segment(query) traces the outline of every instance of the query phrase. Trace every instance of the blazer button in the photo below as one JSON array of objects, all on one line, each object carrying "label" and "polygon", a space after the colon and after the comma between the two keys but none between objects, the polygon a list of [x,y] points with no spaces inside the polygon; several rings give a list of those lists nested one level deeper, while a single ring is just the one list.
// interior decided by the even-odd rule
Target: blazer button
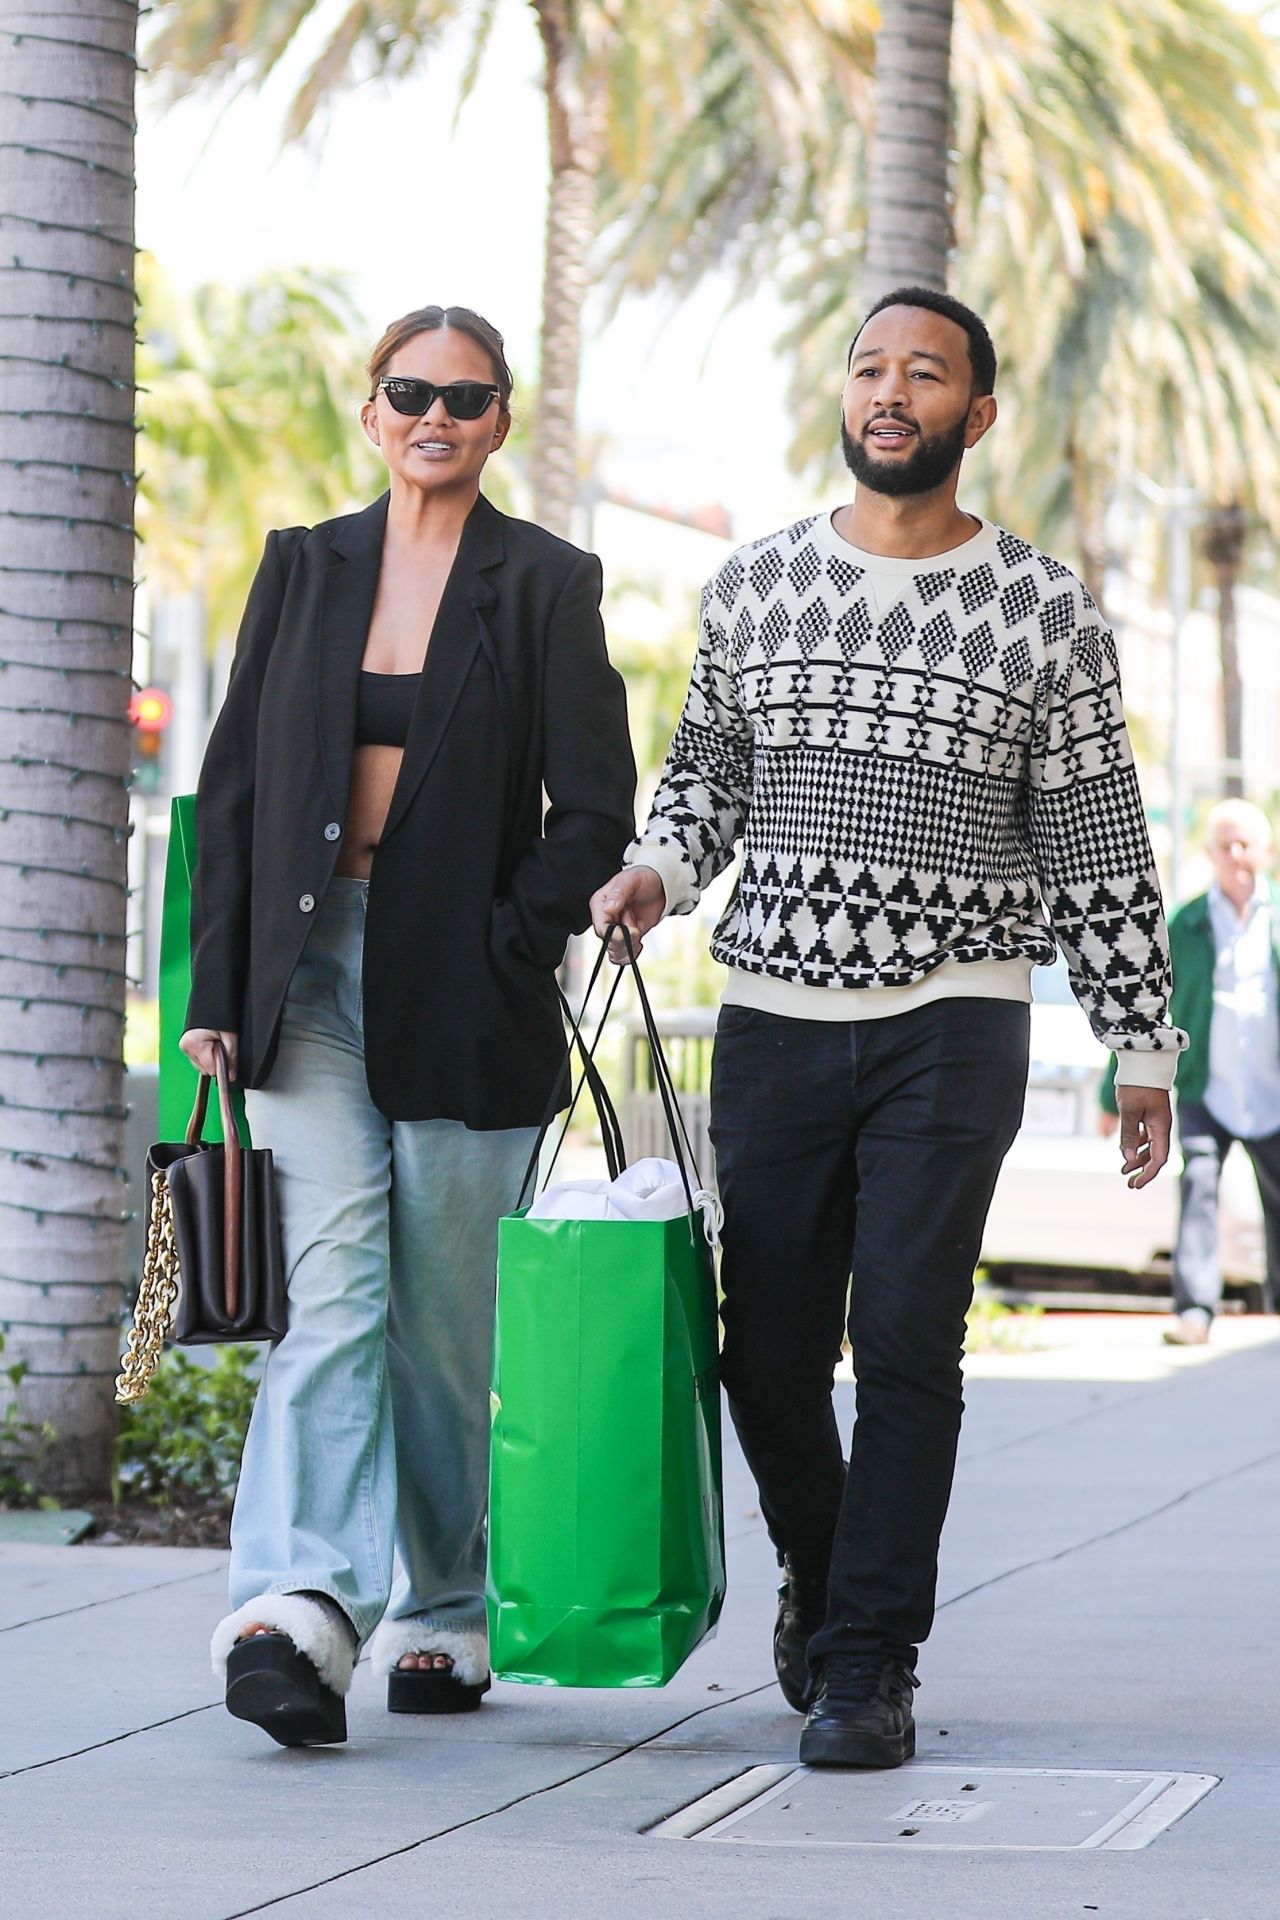
[{"label": "blazer button", "polygon": [[301,896],[298,903],[300,910],[305,913],[309,913],[314,909],[315,901],[313,894],[306,893]]},{"label": "blazer button", "polygon": [[335,822],[329,822],[324,829],[324,837],[329,841],[335,841],[340,837],[341,831],[340,823]]}]

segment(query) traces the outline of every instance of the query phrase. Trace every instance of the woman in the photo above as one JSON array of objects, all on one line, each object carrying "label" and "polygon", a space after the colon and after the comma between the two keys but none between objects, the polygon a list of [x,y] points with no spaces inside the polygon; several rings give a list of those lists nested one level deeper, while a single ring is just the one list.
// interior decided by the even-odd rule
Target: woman
[{"label": "woman", "polygon": [[344,1697],[358,1650],[368,1638],[393,1711],[449,1711],[477,1706],[489,1680],[483,1592],[489,1374],[498,1216],[513,1207],[533,1137],[566,1073],[555,969],[631,835],[634,780],[622,685],[604,652],[598,561],[540,529],[497,512],[478,491],[483,468],[510,430],[511,381],[500,334],[470,309],[427,307],[392,325],[374,350],[362,424],[389,467],[390,492],[356,515],[270,534],[243,620],[230,687],[205,757],[197,804],[198,860],[192,907],[193,985],[182,1049],[206,1073],[220,1040],[242,1084],[254,1142],[275,1151],[290,1302],[290,1329],[269,1355],[248,1436],[232,1524],[231,1612],[213,1635],[214,1670],[227,1674],[227,1707],[289,1745],[346,1738]]}]

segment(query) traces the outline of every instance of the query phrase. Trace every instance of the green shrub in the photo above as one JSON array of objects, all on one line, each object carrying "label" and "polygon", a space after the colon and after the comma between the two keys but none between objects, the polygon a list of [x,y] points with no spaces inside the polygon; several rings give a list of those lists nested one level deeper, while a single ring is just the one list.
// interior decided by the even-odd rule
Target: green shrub
[{"label": "green shrub", "polygon": [[966,1317],[965,1351],[969,1353],[1014,1352],[1036,1351],[1039,1344],[1035,1338],[1037,1323],[1043,1319],[1043,1309],[1039,1307],[1009,1306],[990,1297],[983,1277],[980,1272],[975,1278],[974,1299]]},{"label": "green shrub", "polygon": [[238,1476],[244,1440],[257,1391],[257,1349],[243,1344],[219,1347],[208,1364],[173,1348],[163,1355],[146,1398],[121,1412],[116,1452],[115,1497],[138,1494],[158,1505],[229,1501]]},{"label": "green shrub", "polygon": [[[19,1390],[28,1370],[26,1362],[16,1361],[0,1370],[10,1387],[0,1418],[0,1507],[56,1506],[57,1502],[40,1495],[38,1484],[41,1465],[57,1437],[56,1430],[47,1422],[35,1422],[25,1415],[20,1404]],[[5,1348],[5,1337],[0,1333],[0,1354]]]}]

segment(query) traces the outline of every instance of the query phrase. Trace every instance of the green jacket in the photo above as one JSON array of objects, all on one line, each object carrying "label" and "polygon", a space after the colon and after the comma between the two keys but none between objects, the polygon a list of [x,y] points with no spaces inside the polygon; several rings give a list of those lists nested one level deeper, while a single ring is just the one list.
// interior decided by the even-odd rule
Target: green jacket
[{"label": "green jacket", "polygon": [[[1176,1084],[1180,1099],[1202,1100],[1208,1084],[1216,954],[1209,907],[1209,894],[1205,893],[1186,902],[1170,918],[1168,927],[1172,977],[1172,991],[1169,1014],[1170,1023],[1187,1031],[1189,1045],[1179,1059]],[[1268,881],[1272,907],[1272,960],[1280,980],[1280,886]],[[1114,1088],[1117,1059],[1113,1053],[1100,1086],[1099,1099],[1104,1110],[1114,1114],[1118,1111]]]}]

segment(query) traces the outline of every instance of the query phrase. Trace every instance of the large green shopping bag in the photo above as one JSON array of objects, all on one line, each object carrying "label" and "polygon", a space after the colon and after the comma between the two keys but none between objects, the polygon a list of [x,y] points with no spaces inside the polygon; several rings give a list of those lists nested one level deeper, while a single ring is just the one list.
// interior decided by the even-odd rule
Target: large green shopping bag
[{"label": "large green shopping bag", "polygon": [[[190,911],[192,878],[196,864],[195,795],[173,797],[163,897],[159,967],[159,1034],[158,1139],[177,1142],[184,1138],[199,1084],[198,1071],[179,1049],[191,987]],[[243,1145],[250,1145],[241,1092],[233,1088],[233,1104]],[[210,1142],[222,1140],[220,1114],[210,1112],[203,1137]]]},{"label": "large green shopping bag", "polygon": [[[523,1210],[500,1221],[498,1297],[493,1382],[488,1597],[492,1667],[502,1679],[536,1684],[615,1687],[664,1685],[715,1626],[725,1591],[715,1283],[712,1262],[675,1130],[680,1117],[668,1107],[674,1145],[690,1199],[690,1213],[673,1220],[529,1219]],[[622,1137],[610,1110],[602,1114],[606,1143]],[[643,997],[656,1062],[662,1051]],[[594,1078],[597,1106],[610,1104]]]}]

